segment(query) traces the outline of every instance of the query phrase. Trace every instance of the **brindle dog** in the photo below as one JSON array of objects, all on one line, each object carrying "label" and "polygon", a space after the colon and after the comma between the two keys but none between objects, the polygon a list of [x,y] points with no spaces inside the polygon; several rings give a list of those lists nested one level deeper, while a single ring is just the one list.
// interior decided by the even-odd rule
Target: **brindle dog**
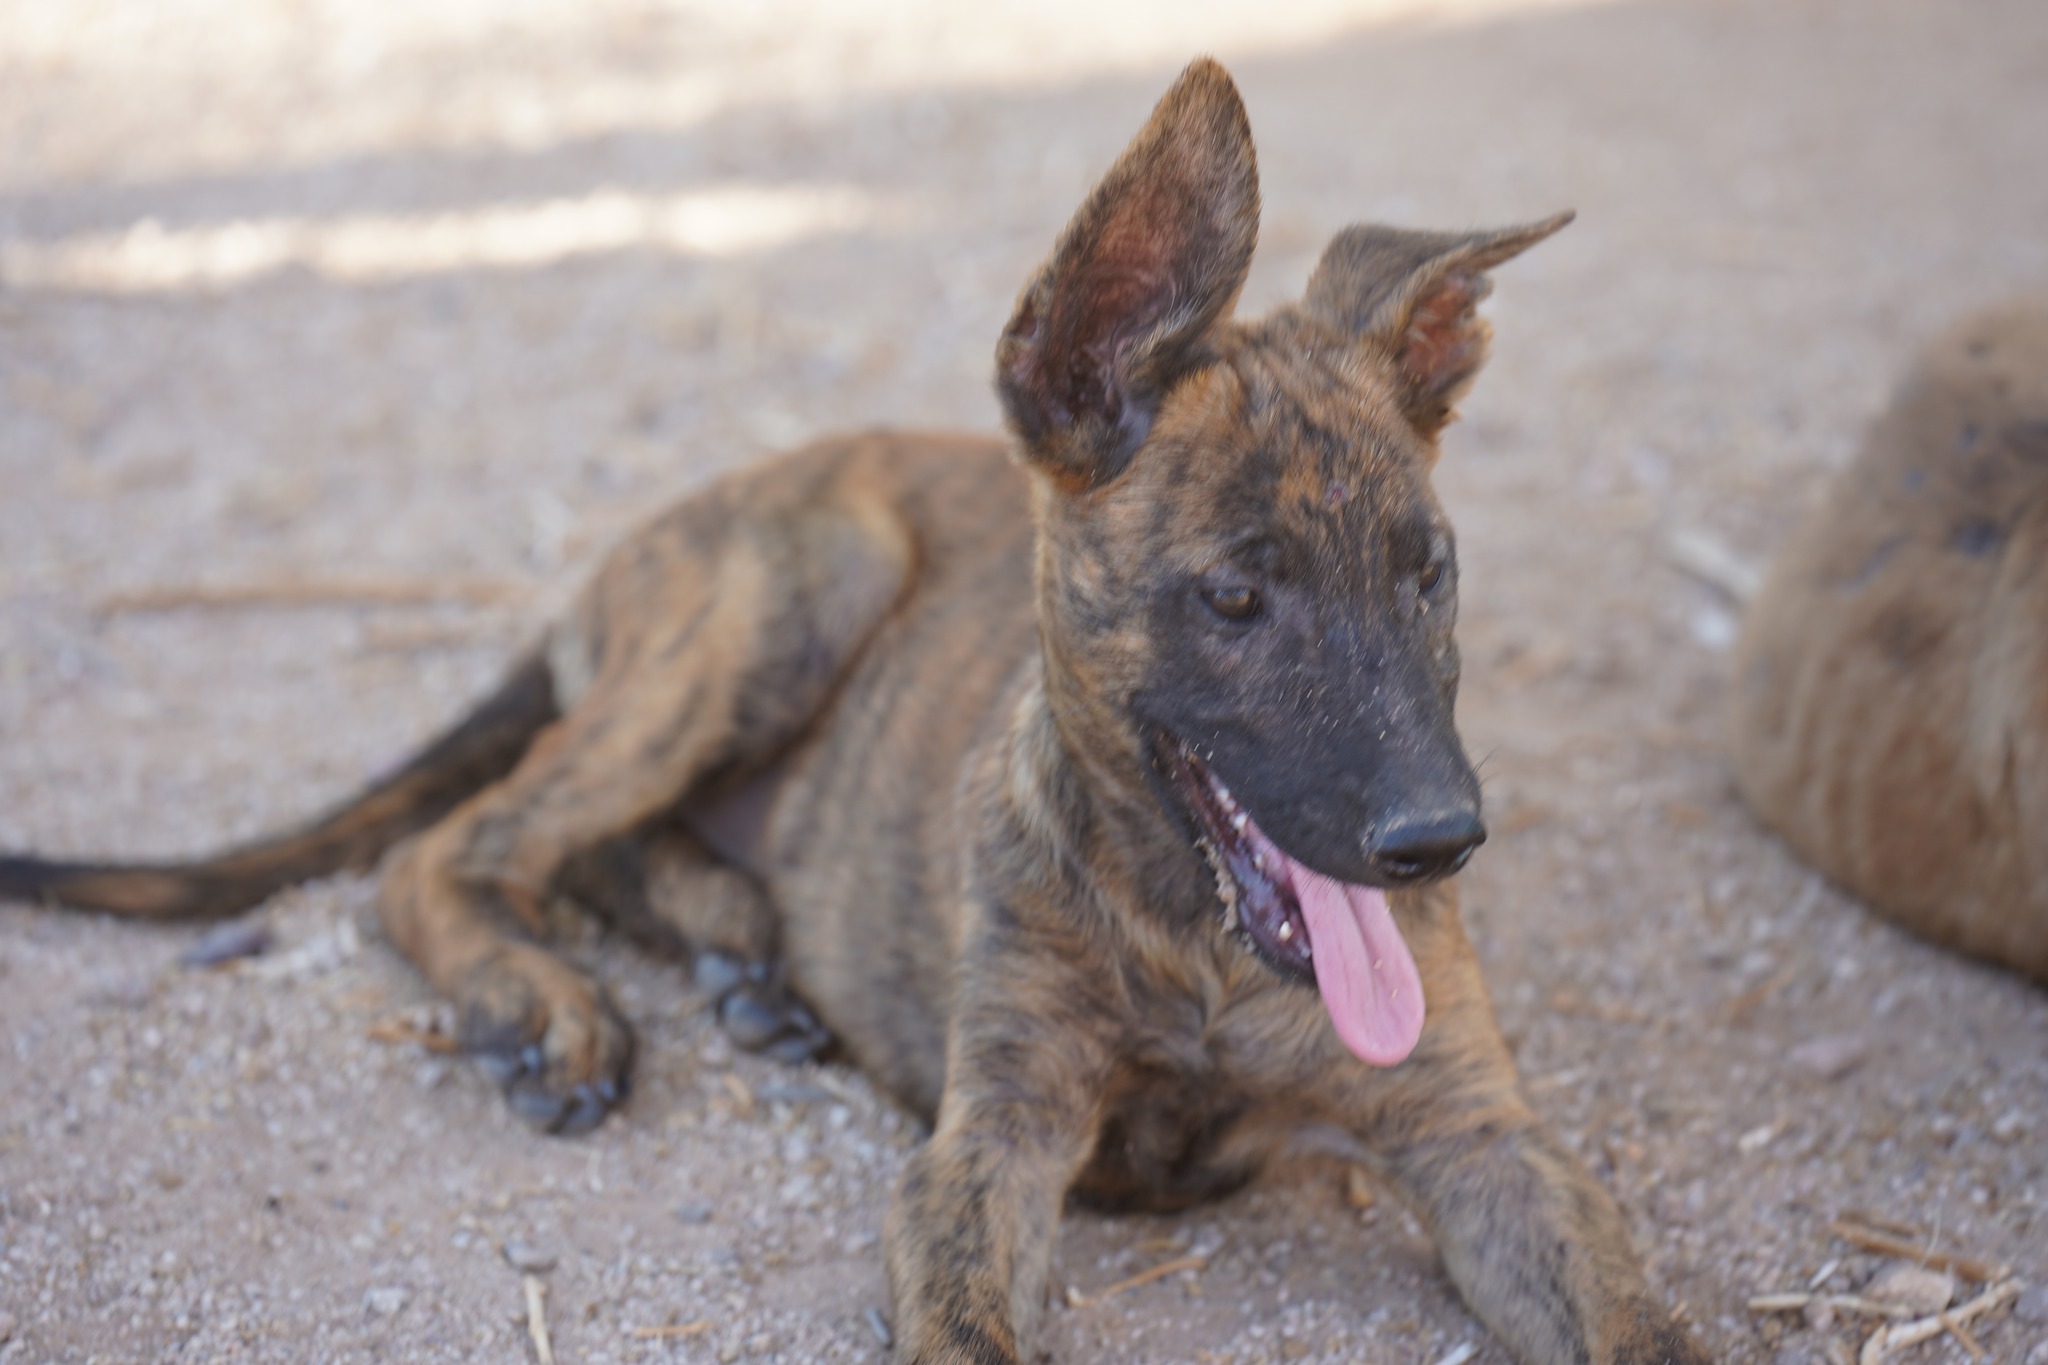
[{"label": "brindle dog", "polygon": [[1565,223],[1456,235],[1356,226],[1335,239],[1299,302],[1249,324],[1229,319],[1253,251],[1259,206],[1250,129],[1229,76],[1207,60],[1190,67],[1084,205],[1022,297],[997,349],[997,382],[1014,440],[877,434],[822,443],[725,481],[670,511],[613,554],[567,623],[478,713],[396,778],[305,832],[188,867],[104,869],[15,861],[3,873],[10,891],[151,916],[230,910],[291,879],[360,859],[431,820],[386,862],[380,910],[389,935],[459,1007],[465,1043],[541,1127],[586,1127],[624,1092],[631,1034],[599,985],[544,946],[545,901],[564,889],[695,957],[728,1025],[750,1042],[801,1055],[822,1041],[808,1002],[859,1064],[935,1130],[905,1171],[885,1237],[902,1362],[1015,1362],[1039,1313],[1062,1199],[1168,1210],[1229,1190],[1294,1151],[1334,1148],[1375,1164],[1414,1201],[1472,1308],[1528,1363],[1703,1361],[1648,1291],[1612,1202],[1541,1126],[1520,1093],[1448,880],[1483,837],[1478,785],[1454,730],[1456,576],[1450,529],[1429,485],[1440,429],[1483,358],[1485,273]]},{"label": "brindle dog", "polygon": [[1742,789],[1760,815],[1803,856],[1887,917],[1937,942],[1995,961],[2048,985],[2048,299],[1972,316],[1927,348],[1855,461],[1838,475],[1792,539],[1747,617],[1738,665],[1733,749]]}]

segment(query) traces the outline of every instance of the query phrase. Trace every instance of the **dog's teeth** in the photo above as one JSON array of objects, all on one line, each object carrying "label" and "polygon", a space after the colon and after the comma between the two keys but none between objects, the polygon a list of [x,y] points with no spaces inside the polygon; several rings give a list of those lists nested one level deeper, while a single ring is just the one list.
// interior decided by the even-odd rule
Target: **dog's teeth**
[{"label": "dog's teeth", "polygon": [[1283,941],[1289,941],[1292,939],[1294,932],[1291,922],[1283,921],[1278,930],[1278,937]]},{"label": "dog's teeth", "polygon": [[1248,816],[1240,811],[1232,817],[1231,823],[1234,830],[1240,833],[1244,831],[1248,823]]}]

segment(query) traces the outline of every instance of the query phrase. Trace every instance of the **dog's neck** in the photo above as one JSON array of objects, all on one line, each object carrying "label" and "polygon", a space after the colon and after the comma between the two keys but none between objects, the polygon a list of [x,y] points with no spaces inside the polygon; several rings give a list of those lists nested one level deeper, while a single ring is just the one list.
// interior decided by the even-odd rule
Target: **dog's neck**
[{"label": "dog's neck", "polygon": [[1083,894],[1105,896],[1174,925],[1206,923],[1214,908],[1214,880],[1187,831],[1168,808],[1165,784],[1153,769],[1150,748],[1125,718],[1117,717],[1085,683],[1063,667],[1055,649],[1036,659],[1012,715],[1006,766],[1008,803],[1048,856],[1062,866],[1091,868]]}]

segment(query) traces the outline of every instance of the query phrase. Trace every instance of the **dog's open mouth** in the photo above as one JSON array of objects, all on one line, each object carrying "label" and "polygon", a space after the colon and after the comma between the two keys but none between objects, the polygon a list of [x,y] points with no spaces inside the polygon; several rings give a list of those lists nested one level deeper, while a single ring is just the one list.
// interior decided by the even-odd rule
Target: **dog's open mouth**
[{"label": "dog's open mouth", "polygon": [[1200,825],[1202,848],[1216,873],[1227,924],[1242,932],[1259,956],[1282,973],[1314,980],[1336,1032],[1349,1049],[1370,1065],[1391,1066],[1405,1059],[1417,1043],[1426,1011],[1417,964],[1393,919],[1384,890],[1338,882],[1291,858],[1266,836],[1224,784],[1186,745],[1169,740],[1166,747],[1176,781]]}]

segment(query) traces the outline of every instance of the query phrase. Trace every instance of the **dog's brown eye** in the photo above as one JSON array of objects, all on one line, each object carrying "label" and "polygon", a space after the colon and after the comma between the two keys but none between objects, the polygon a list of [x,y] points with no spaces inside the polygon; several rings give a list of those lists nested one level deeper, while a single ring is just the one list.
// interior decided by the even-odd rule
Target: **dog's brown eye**
[{"label": "dog's brown eye", "polygon": [[1236,585],[1224,587],[1203,589],[1202,596],[1207,606],[1219,616],[1227,620],[1238,621],[1248,619],[1257,612],[1259,604],[1258,596],[1254,590],[1246,586]]},{"label": "dog's brown eye", "polygon": [[1450,560],[1449,546],[1441,534],[1432,536],[1427,559],[1417,574],[1416,583],[1419,595],[1428,595],[1435,591],[1444,581]]}]

